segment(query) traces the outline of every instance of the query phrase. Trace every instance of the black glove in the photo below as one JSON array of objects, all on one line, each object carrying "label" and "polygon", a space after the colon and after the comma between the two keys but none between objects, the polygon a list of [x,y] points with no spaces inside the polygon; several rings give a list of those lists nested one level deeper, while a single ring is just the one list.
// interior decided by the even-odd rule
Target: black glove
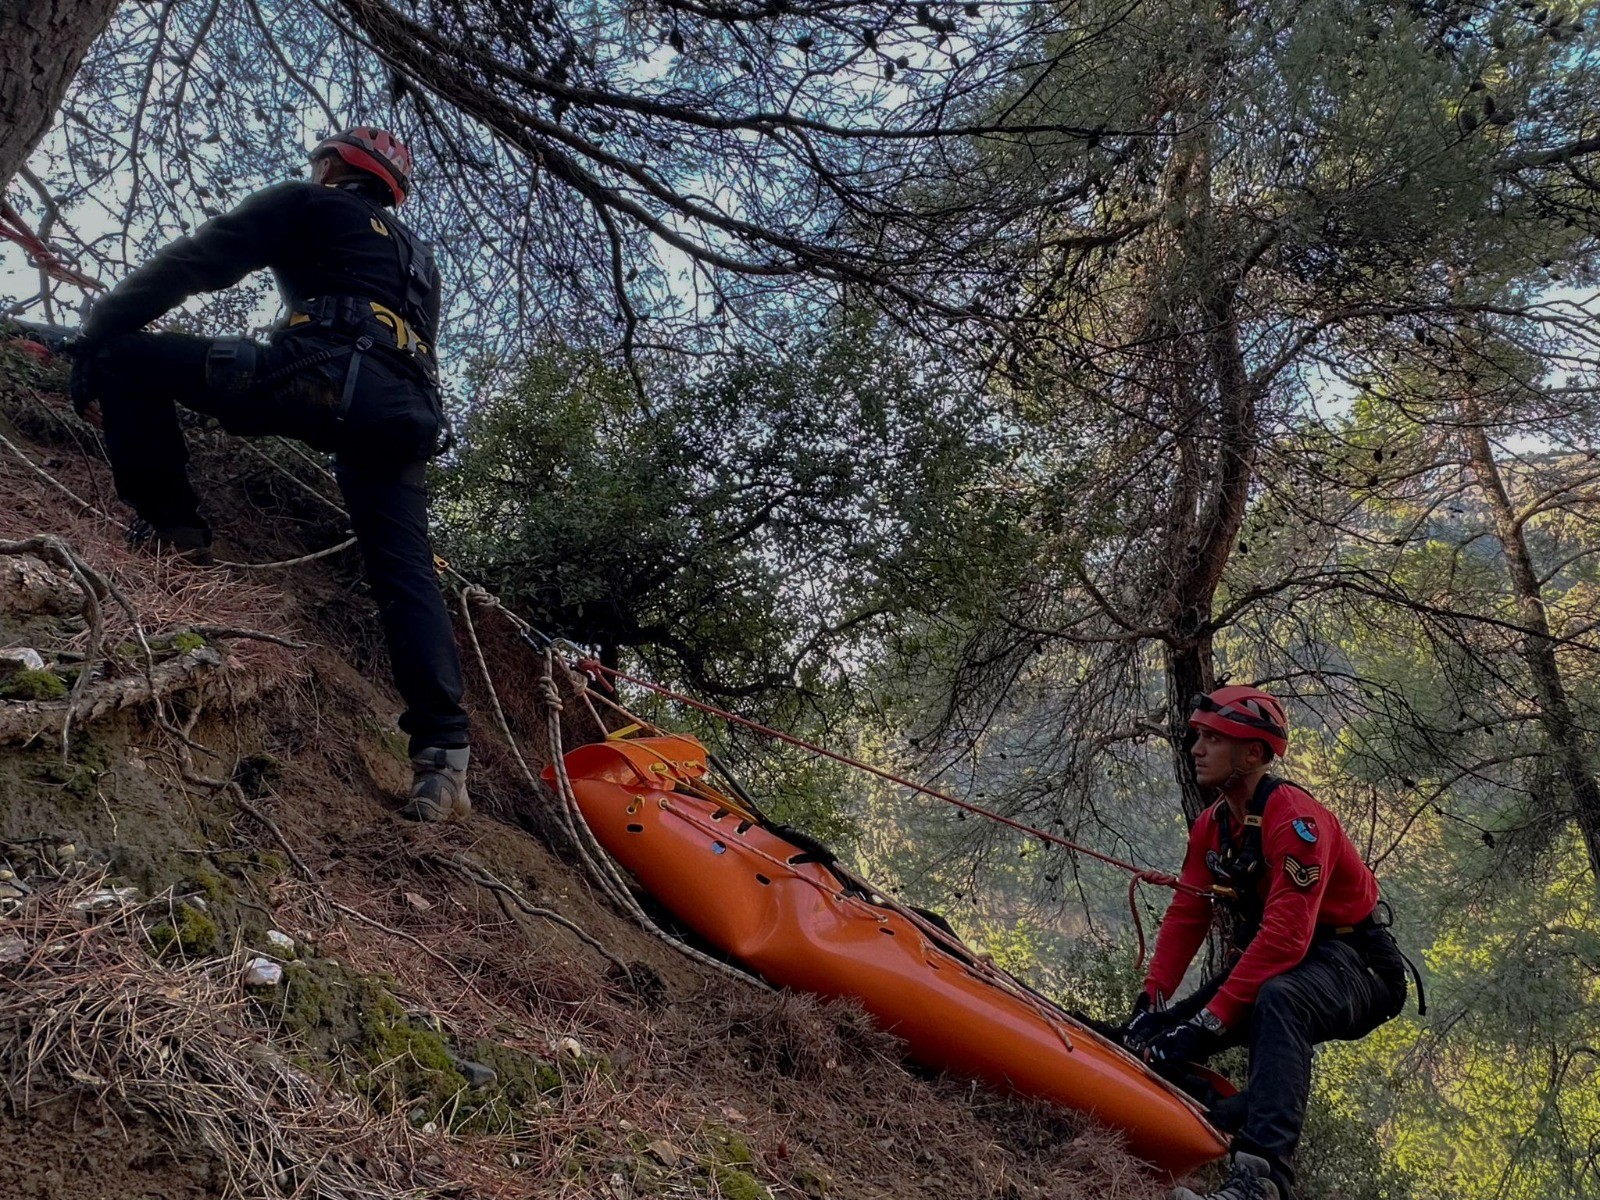
[{"label": "black glove", "polygon": [[1132,1014],[1119,1031],[1119,1040],[1124,1047],[1136,1052],[1141,1049],[1154,1038],[1177,1023],[1177,1018],[1167,1010],[1155,1008],[1149,993],[1142,991],[1136,999]]},{"label": "black glove", "polygon": [[101,363],[96,345],[77,337],[62,347],[73,360],[69,384],[69,397],[74,411],[82,418],[92,420],[90,409],[98,404]]},{"label": "black glove", "polygon": [[1223,1029],[1220,1022],[1208,1012],[1204,1011],[1194,1018],[1160,1033],[1146,1044],[1144,1054],[1146,1061],[1154,1065],[1188,1062],[1201,1062],[1221,1048]]}]

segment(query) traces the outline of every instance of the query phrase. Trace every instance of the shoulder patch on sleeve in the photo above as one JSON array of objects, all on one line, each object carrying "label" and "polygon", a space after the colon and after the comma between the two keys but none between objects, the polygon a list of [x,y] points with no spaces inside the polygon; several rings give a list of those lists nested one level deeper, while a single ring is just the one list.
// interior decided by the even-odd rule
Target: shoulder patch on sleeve
[{"label": "shoulder patch on sleeve", "polygon": [[1318,833],[1314,817],[1297,817],[1292,822],[1292,828],[1301,840],[1309,844],[1315,844],[1318,839]]},{"label": "shoulder patch on sleeve", "polygon": [[1301,888],[1310,888],[1316,884],[1322,872],[1321,864],[1314,863],[1304,866],[1293,855],[1286,855],[1283,861],[1284,871],[1295,885]]}]

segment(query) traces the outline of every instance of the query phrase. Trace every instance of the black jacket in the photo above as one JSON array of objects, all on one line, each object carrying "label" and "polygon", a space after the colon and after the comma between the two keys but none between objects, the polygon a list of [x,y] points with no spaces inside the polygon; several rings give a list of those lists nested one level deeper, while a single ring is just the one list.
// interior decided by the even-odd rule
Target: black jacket
[{"label": "black jacket", "polygon": [[[94,307],[82,333],[91,344],[138,330],[194,294],[226,289],[256,270],[271,269],[286,309],[322,296],[361,296],[405,314],[431,346],[438,334],[441,288],[437,268],[422,243],[388,210],[362,195],[357,186],[332,187],[297,181],[272,186],[252,194],[234,209],[203,224],[192,234],[170,243],[120,283]],[[426,256],[424,300],[407,311],[407,246]]]}]

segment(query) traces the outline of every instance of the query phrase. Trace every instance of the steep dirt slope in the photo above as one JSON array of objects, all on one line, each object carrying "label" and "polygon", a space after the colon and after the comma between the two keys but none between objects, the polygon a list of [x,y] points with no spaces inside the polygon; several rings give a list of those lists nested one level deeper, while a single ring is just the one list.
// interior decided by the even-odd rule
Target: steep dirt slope
[{"label": "steep dirt slope", "polygon": [[[1158,1190],[1105,1134],[956,1081],[918,1078],[857,1010],[763,990],[688,960],[602,903],[571,859],[546,796],[527,787],[477,682],[476,817],[462,825],[420,829],[391,815],[407,773],[379,637],[350,551],[279,569],[196,568],[127,551],[95,438],[67,415],[58,378],[9,351],[0,387],[0,645],[37,649],[46,665],[0,679],[0,1146],[0,1197],[469,1196],[496,1197],[1148,1197]],[[317,465],[276,444],[250,448],[196,427],[191,435],[226,558],[257,563],[290,559],[343,541],[343,523]],[[517,743],[536,762],[545,753],[538,662],[499,614],[480,604],[474,620]],[[570,690],[566,738],[584,734]],[[83,612],[83,586],[100,593],[97,612]],[[67,704],[82,712],[63,741]]]}]

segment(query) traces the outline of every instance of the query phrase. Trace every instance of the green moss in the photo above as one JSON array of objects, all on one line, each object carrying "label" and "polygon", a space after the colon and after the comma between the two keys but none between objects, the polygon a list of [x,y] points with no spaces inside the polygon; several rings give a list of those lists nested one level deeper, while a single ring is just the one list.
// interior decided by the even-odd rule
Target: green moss
[{"label": "green moss", "polygon": [[712,1173],[721,1195],[727,1200],[772,1200],[771,1193],[744,1170],[738,1167],[722,1164],[714,1164]]},{"label": "green moss", "polygon": [[403,764],[410,765],[409,745],[405,735],[396,730],[390,729],[384,729],[380,735],[382,744],[387,752]]},{"label": "green moss", "polygon": [[366,716],[361,720],[365,731],[371,735],[383,752],[409,767],[410,760],[408,738],[395,727]]},{"label": "green moss", "polygon": [[209,915],[189,906],[182,906],[175,911],[172,922],[159,924],[148,930],[148,936],[157,957],[179,956],[192,957],[216,954],[220,941],[220,930],[217,924]]},{"label": "green moss", "polygon": [[702,1159],[702,1169],[715,1184],[721,1195],[729,1200],[772,1200],[770,1192],[749,1173],[756,1159],[748,1142],[742,1135],[722,1127],[712,1126],[705,1133],[709,1153]]},{"label": "green moss", "polygon": [[713,1160],[719,1163],[746,1166],[755,1162],[754,1155],[746,1139],[736,1132],[724,1128],[713,1126],[708,1132],[708,1138],[711,1144]]},{"label": "green moss", "polygon": [[327,958],[290,963],[285,970],[285,985],[272,1000],[273,1013],[285,1026],[305,1039],[321,1059],[331,1059],[357,1036],[352,1014],[356,1002],[355,977],[340,964]]},{"label": "green moss", "polygon": [[172,640],[172,647],[181,653],[185,653],[199,649],[205,646],[205,639],[200,635],[191,631],[177,634]]},{"label": "green moss", "polygon": [[224,876],[208,867],[201,866],[191,873],[187,882],[205,896],[209,903],[220,903],[232,898],[233,887]]},{"label": "green moss", "polygon": [[47,669],[40,670],[24,669],[12,674],[0,683],[0,699],[19,701],[57,700],[66,697],[68,688],[66,684],[59,675]]},{"label": "green moss", "polygon": [[559,1072],[550,1064],[517,1050],[486,1040],[477,1040],[463,1050],[463,1056],[493,1069],[497,1077],[492,1087],[483,1090],[493,1094],[481,1103],[482,1119],[471,1119],[473,1127],[488,1128],[509,1121],[516,1110],[534,1111],[544,1106],[547,1098],[559,1093],[564,1085]]},{"label": "green moss", "polygon": [[277,851],[259,851],[253,853],[249,856],[251,863],[268,876],[280,876],[288,874],[290,865],[287,856]]},{"label": "green moss", "polygon": [[38,778],[61,789],[64,794],[85,803],[96,798],[99,778],[111,769],[112,755],[91,730],[77,730],[70,744],[67,760],[54,756],[38,767]]},{"label": "green moss", "polygon": [[437,1032],[414,1025],[380,978],[358,975],[331,959],[290,961],[285,968],[286,985],[279,996],[267,998],[281,1021],[304,1038],[336,1077],[344,1077],[380,1109],[418,1111],[431,1121],[468,1087],[453,1065],[447,1045]]},{"label": "green moss", "polygon": [[449,1101],[468,1089],[466,1080],[455,1068],[446,1045],[437,1033],[412,1027],[391,997],[385,997],[387,1002],[370,1015],[358,1053],[373,1066],[371,1077],[377,1085],[368,1091],[368,1098],[381,1107],[421,1107],[430,1118],[436,1117]]},{"label": "green moss", "polygon": [[[553,1064],[493,1041],[479,1040],[452,1047],[434,1022],[408,1015],[392,993],[393,979],[360,975],[334,960],[313,958],[292,961],[285,964],[285,985],[277,994],[257,998],[308,1046],[322,1073],[356,1089],[383,1111],[408,1111],[420,1121],[448,1119],[452,1131],[497,1134],[522,1128],[550,1105],[548,1098],[560,1092],[565,1083]],[[466,1059],[493,1069],[494,1083],[473,1089],[455,1064]],[[596,1146],[604,1141],[603,1131],[595,1129]]]}]

